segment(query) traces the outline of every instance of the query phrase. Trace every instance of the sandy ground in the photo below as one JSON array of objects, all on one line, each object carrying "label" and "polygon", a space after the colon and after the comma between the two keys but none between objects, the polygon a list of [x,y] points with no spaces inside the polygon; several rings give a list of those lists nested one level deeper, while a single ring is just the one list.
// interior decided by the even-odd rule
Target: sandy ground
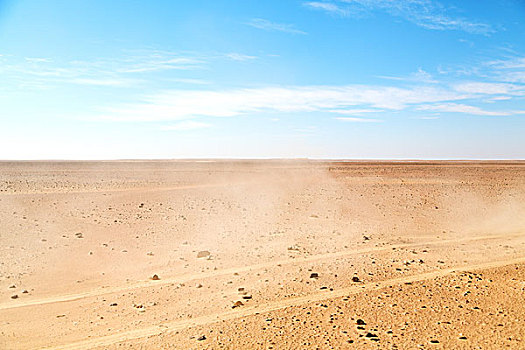
[{"label": "sandy ground", "polygon": [[0,162],[0,349],[157,349],[295,349],[299,348],[476,349],[525,349],[525,162],[319,162],[290,161]]}]

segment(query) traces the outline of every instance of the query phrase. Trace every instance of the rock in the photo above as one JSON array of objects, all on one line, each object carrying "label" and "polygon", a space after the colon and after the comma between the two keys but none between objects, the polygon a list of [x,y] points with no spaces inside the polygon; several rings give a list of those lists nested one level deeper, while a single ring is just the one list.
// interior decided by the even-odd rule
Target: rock
[{"label": "rock", "polygon": [[198,284],[197,283],[196,288],[201,288],[204,286],[202,284]]},{"label": "rock", "polygon": [[233,304],[232,308],[234,308],[239,307],[245,305],[241,302],[243,301],[237,301]]},{"label": "rock", "polygon": [[80,231],[79,233],[75,233],[75,236],[78,238],[83,238],[83,235]]},{"label": "rock", "polygon": [[315,279],[319,278],[319,274],[317,273],[311,273],[310,278]]},{"label": "rock", "polygon": [[142,208],[144,207],[144,203],[139,203],[141,204],[137,207]]},{"label": "rock", "polygon": [[154,274],[151,278],[151,280],[160,280],[159,276],[156,274]]},{"label": "rock", "polygon": [[363,238],[366,242],[367,241],[371,239],[369,236],[363,236]]},{"label": "rock", "polygon": [[437,340],[430,340],[430,343],[437,344],[440,342]]},{"label": "rock", "polygon": [[113,304],[110,304],[110,306],[116,306],[119,304],[115,303],[111,303]]},{"label": "rock", "polygon": [[378,338],[378,336],[376,334],[368,332],[365,336],[365,337],[370,338]]},{"label": "rock", "polygon": [[16,288],[16,285],[12,285],[10,286],[8,287],[10,288]]},{"label": "rock", "polygon": [[242,298],[246,300],[252,299],[252,296],[248,294],[249,295],[243,295]]},{"label": "rock", "polygon": [[196,340],[201,341],[206,340],[206,336],[204,335],[201,336]]},{"label": "rock", "polygon": [[16,295],[12,295],[11,298],[12,299],[18,299],[18,295],[14,294]]},{"label": "rock", "polygon": [[147,252],[147,256],[153,256],[154,255],[153,252]]},{"label": "rock", "polygon": [[366,325],[366,322],[362,319],[357,319],[356,324],[359,325]]},{"label": "rock", "polygon": [[197,258],[206,258],[210,256],[212,254],[208,251],[199,251],[197,255]]},{"label": "rock", "polygon": [[26,294],[28,293],[28,291],[24,289],[24,290],[21,291],[21,293]]},{"label": "rock", "polygon": [[353,282],[360,282],[360,281],[359,277],[355,276],[353,276],[352,279]]}]

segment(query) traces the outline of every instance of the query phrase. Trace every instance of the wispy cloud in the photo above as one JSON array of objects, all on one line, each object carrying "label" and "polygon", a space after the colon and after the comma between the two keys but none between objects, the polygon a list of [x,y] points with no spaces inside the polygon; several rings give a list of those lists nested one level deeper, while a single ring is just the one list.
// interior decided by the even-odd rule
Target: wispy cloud
[{"label": "wispy cloud", "polygon": [[162,126],[160,130],[171,131],[186,131],[191,130],[208,128],[212,127],[212,125],[208,123],[193,121],[184,121],[171,125]]},{"label": "wispy cloud", "polygon": [[309,2],[305,2],[304,4],[305,6],[324,11],[328,13],[337,15],[342,16],[347,16],[349,13],[348,9],[345,9],[341,7],[334,3],[328,2],[311,1]]},{"label": "wispy cloud", "polygon": [[257,58],[256,56],[252,56],[238,53],[229,53],[225,55],[228,58],[235,61],[246,61],[253,60]]},{"label": "wispy cloud", "polygon": [[374,109],[338,109],[336,110],[329,110],[330,113],[332,113],[344,115],[360,115],[368,113],[377,113],[382,112],[382,110]]},{"label": "wispy cloud", "polygon": [[417,72],[412,73],[408,76],[400,76],[402,77],[394,76],[377,76],[380,78],[389,80],[406,81],[411,82],[430,83],[435,84],[433,83],[438,83],[438,81],[432,77],[433,76],[429,73],[420,68],[416,71]]},{"label": "wispy cloud", "polygon": [[456,113],[462,113],[471,115],[494,116],[508,116],[516,113],[515,112],[509,111],[490,111],[482,109],[478,107],[469,105],[452,103],[445,104],[429,105],[421,106],[417,109],[424,110],[441,112]]},{"label": "wispy cloud", "polygon": [[247,23],[247,25],[260,29],[268,31],[277,31],[289,33],[294,34],[303,34],[301,35],[308,34],[301,30],[295,28],[295,26],[291,24],[278,23],[272,22],[268,20],[259,18],[254,18]]},{"label": "wispy cloud", "polygon": [[474,82],[469,82],[465,83],[460,83],[455,85],[454,87],[456,91],[467,93],[484,94],[503,94],[507,95],[510,94],[521,95],[525,91],[525,87],[513,84],[503,83]]},{"label": "wispy cloud", "polygon": [[350,122],[367,123],[374,123],[383,122],[383,120],[366,118],[350,117],[336,117],[334,119],[346,122]]},{"label": "wispy cloud", "polygon": [[436,30],[458,30],[476,34],[488,34],[494,32],[493,28],[488,24],[471,20],[458,16],[452,14],[453,10],[446,7],[437,1],[424,0],[332,0],[323,1],[305,2],[304,4],[312,8],[342,15],[348,15],[352,13],[364,13],[372,11],[380,11],[385,12],[393,16],[402,18],[419,26],[427,29]]},{"label": "wispy cloud", "polygon": [[191,91],[185,90],[173,90],[145,97],[142,102],[119,106],[107,109],[102,112],[98,119],[125,121],[181,120],[204,116],[215,117],[228,117],[265,112],[273,113],[277,112],[284,113],[311,112],[337,110],[335,114],[341,114],[340,109],[359,109],[361,113],[368,109],[378,109],[401,110],[413,105],[460,100],[468,96],[453,91],[434,87],[425,87],[403,88],[383,86],[348,85],[346,86],[319,86],[273,87],[216,91],[210,90]]}]

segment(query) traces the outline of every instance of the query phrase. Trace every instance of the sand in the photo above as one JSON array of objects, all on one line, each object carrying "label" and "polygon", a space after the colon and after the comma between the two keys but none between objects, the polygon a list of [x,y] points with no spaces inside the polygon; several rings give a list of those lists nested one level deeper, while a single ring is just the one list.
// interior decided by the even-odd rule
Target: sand
[{"label": "sand", "polygon": [[337,348],[525,349],[525,162],[377,162],[275,161],[0,162],[0,349],[258,349]]}]

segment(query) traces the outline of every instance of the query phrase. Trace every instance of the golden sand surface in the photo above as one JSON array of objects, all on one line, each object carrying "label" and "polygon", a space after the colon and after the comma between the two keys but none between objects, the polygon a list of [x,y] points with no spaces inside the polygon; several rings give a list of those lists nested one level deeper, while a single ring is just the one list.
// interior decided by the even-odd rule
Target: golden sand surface
[{"label": "golden sand surface", "polygon": [[184,161],[0,162],[0,349],[338,349],[342,348],[377,349],[525,349],[525,162],[423,161],[414,162],[263,160],[257,161]]}]

